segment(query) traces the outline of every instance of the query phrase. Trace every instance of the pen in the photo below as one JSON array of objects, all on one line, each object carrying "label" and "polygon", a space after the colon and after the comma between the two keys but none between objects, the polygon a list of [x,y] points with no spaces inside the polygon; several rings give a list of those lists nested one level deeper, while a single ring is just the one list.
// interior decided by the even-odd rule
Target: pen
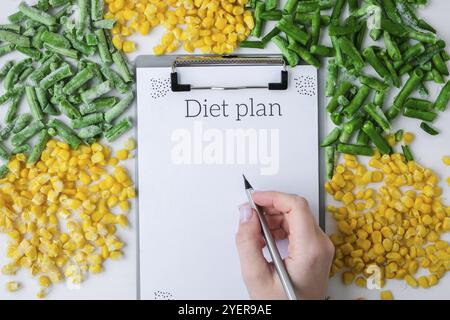
[{"label": "pen", "polygon": [[295,293],[292,282],[288,274],[275,242],[266,221],[262,208],[254,203],[252,196],[253,188],[244,175],[243,175],[245,187],[246,194],[249,202],[251,206],[257,213],[261,226],[266,245],[268,249],[275,267],[277,273],[279,277],[284,290],[289,300],[298,300]]}]

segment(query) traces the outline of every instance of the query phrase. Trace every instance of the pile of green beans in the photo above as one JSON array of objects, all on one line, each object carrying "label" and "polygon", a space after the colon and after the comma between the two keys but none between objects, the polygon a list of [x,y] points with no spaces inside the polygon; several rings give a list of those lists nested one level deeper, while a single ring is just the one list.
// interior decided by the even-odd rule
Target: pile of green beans
[{"label": "pile of green beans", "polygon": [[[399,115],[420,120],[420,128],[431,135],[437,135],[440,131],[431,124],[438,116],[438,112],[445,111],[450,99],[450,82],[444,80],[449,74],[447,63],[450,58],[445,49],[446,43],[437,37],[436,30],[416,15],[416,5],[426,5],[426,0],[288,0],[282,8],[270,1],[270,9],[266,0],[252,0],[247,6],[257,8],[255,16],[257,30],[252,34],[259,39],[241,42],[241,47],[264,48],[270,40],[279,48],[289,66],[295,66],[301,62],[320,67],[324,58],[328,58],[325,95],[330,98],[326,109],[336,127],[326,136],[321,145],[325,150],[328,178],[333,177],[335,160],[338,153],[367,156],[373,155],[376,149],[382,154],[391,154],[394,150],[387,142],[386,136],[392,134],[393,122]],[[431,81],[443,86],[436,100],[430,101],[426,83]],[[332,46],[328,47],[321,44],[321,36],[327,26]],[[275,27],[264,35],[263,28],[268,20],[277,21]],[[412,159],[412,153],[408,147],[403,146],[402,150],[408,159]],[[393,104],[385,107],[385,100],[391,94],[394,98]],[[421,95],[421,99],[411,98],[416,92]],[[364,74],[371,68],[375,76]],[[398,130],[395,138],[401,135],[404,130]],[[393,92],[393,88],[398,88],[399,92]],[[349,14],[344,17],[347,7]],[[374,43],[365,47],[366,43]],[[397,143],[403,139],[396,139]]]},{"label": "pile of green beans", "polygon": [[[133,88],[134,74],[123,54],[115,49],[110,39],[108,30],[115,21],[103,21],[103,0],[40,0],[32,6],[23,1],[19,4],[17,13],[8,16],[9,24],[0,24],[0,57],[16,50],[25,56],[21,61],[8,60],[0,69],[0,82],[3,82],[4,94],[0,96],[0,104],[9,103],[0,131],[0,157],[7,162],[11,155],[23,152],[29,153],[28,162],[33,163],[39,160],[41,153],[50,137],[57,135],[74,149],[83,143],[90,144],[103,137],[110,142],[115,140],[133,126],[129,117],[121,117],[134,100]],[[29,111],[20,112],[20,104],[25,96]],[[29,142],[34,136],[38,136],[34,146],[30,147]],[[98,52],[100,64],[91,60]],[[114,90],[124,97],[109,95]],[[5,144],[9,139],[12,147],[9,151]],[[78,19],[73,16],[74,11],[78,13]]]}]

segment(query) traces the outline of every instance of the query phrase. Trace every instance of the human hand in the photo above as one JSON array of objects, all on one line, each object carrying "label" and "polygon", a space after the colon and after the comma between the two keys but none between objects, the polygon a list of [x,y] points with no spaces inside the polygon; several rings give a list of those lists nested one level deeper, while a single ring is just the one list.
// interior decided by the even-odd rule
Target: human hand
[{"label": "human hand", "polygon": [[[287,271],[292,280],[298,299],[325,299],[330,269],[334,253],[334,247],[328,237],[317,224],[306,200],[300,196],[275,192],[255,192],[252,196],[255,203],[263,208],[267,222],[275,239],[278,240],[288,238],[288,255],[284,260]],[[263,255],[262,250],[265,245],[257,213],[246,204],[240,207],[240,223],[236,238],[236,242],[241,264],[241,271],[251,299],[286,299],[286,295],[272,263],[268,263]]]}]

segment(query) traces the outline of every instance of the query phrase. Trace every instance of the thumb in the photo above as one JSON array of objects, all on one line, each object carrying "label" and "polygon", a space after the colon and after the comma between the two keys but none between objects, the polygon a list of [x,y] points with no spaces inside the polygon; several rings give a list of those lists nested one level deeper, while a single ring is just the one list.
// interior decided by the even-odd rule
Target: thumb
[{"label": "thumb", "polygon": [[237,234],[236,235],[236,243],[241,265],[241,270],[244,281],[248,287],[252,287],[260,285],[271,278],[271,269],[267,261],[263,255],[262,250],[265,244],[261,231],[260,222],[256,212],[247,204],[246,204],[239,207],[240,215],[240,222]]}]

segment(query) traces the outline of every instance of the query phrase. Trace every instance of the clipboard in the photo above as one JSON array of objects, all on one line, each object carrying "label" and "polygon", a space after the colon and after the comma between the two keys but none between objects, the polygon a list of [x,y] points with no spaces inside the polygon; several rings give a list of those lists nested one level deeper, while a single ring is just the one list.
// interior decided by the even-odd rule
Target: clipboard
[{"label": "clipboard", "polygon": [[[306,196],[319,221],[319,142],[317,70],[310,66],[301,66],[291,70],[280,55],[241,55],[224,57],[208,56],[166,56],[162,57],[142,56],[136,59],[137,91],[139,226],[139,247],[138,294],[140,299],[247,299],[248,295],[242,279],[235,244],[235,235],[239,219],[238,206],[246,201],[242,183],[242,173],[246,174],[258,190],[276,190]],[[286,256],[286,241],[281,241],[278,245],[282,256]]]}]

